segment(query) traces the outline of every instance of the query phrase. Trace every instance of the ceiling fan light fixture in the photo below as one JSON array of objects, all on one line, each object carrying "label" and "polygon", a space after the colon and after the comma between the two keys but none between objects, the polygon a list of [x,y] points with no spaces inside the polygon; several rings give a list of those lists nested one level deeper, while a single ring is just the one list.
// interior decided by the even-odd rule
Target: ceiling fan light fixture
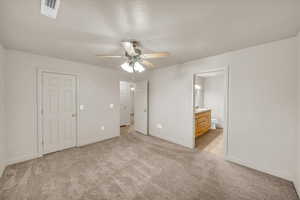
[{"label": "ceiling fan light fixture", "polygon": [[129,73],[133,73],[134,71],[132,66],[130,66],[128,62],[126,62],[122,64],[121,67],[123,70]]},{"label": "ceiling fan light fixture", "polygon": [[[125,71],[129,73],[133,73],[138,72],[140,73],[144,71],[148,68],[152,68],[156,67],[152,63],[145,59],[147,59],[161,58],[171,55],[167,52],[161,52],[147,53],[145,54],[142,52],[141,45],[138,41],[132,40],[128,40],[130,41],[122,41],[121,44],[124,50],[124,54],[122,56],[120,55],[96,55],[100,58],[122,58],[126,59],[125,63],[123,63],[120,67]],[[60,1],[58,0],[46,0],[49,1]]]},{"label": "ceiling fan light fixture", "polygon": [[135,62],[134,67],[134,71],[141,72],[145,71],[145,69],[139,62]]}]

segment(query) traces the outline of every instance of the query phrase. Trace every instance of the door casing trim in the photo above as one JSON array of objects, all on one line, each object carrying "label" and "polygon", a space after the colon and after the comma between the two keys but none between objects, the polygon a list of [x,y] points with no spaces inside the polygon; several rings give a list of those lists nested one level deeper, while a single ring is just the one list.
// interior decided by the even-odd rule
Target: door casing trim
[{"label": "door casing trim", "polygon": [[194,115],[195,111],[195,91],[194,87],[195,83],[195,79],[196,75],[204,73],[219,72],[223,72],[224,74],[225,83],[224,98],[224,126],[223,130],[224,138],[224,159],[228,161],[229,147],[229,133],[230,135],[229,124],[230,114],[229,110],[230,86],[229,84],[230,80],[230,73],[229,75],[230,69],[230,65],[219,68],[215,68],[207,70],[201,70],[193,74],[192,97],[193,95],[192,102],[192,106],[193,104],[192,111],[193,109],[192,113],[193,129],[192,127],[193,133],[192,132],[193,142],[193,148],[196,148],[195,137],[195,119]]}]

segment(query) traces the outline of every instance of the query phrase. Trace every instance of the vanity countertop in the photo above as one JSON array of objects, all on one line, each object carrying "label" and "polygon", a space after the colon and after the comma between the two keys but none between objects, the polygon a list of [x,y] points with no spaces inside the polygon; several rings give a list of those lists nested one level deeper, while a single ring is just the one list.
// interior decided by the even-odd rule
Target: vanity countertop
[{"label": "vanity countertop", "polygon": [[195,109],[195,114],[204,112],[212,110],[208,108],[197,108],[199,109]]}]

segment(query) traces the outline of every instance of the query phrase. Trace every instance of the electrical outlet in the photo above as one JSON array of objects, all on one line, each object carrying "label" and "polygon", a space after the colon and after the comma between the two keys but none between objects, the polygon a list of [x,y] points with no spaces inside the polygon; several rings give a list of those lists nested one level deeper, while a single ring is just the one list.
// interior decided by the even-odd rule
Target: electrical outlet
[{"label": "electrical outlet", "polygon": [[105,127],[103,126],[101,126],[101,130],[104,131],[105,129]]}]

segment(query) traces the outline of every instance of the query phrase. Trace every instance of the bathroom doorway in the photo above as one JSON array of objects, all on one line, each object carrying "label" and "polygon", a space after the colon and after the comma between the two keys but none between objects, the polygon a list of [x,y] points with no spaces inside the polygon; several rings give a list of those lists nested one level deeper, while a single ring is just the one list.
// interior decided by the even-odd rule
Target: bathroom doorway
[{"label": "bathroom doorway", "polygon": [[223,69],[219,69],[201,72],[194,74],[193,89],[193,106],[194,142],[195,140],[194,146],[197,150],[202,151],[208,152],[220,157],[224,157],[227,155],[228,147],[228,122],[228,67]]}]

